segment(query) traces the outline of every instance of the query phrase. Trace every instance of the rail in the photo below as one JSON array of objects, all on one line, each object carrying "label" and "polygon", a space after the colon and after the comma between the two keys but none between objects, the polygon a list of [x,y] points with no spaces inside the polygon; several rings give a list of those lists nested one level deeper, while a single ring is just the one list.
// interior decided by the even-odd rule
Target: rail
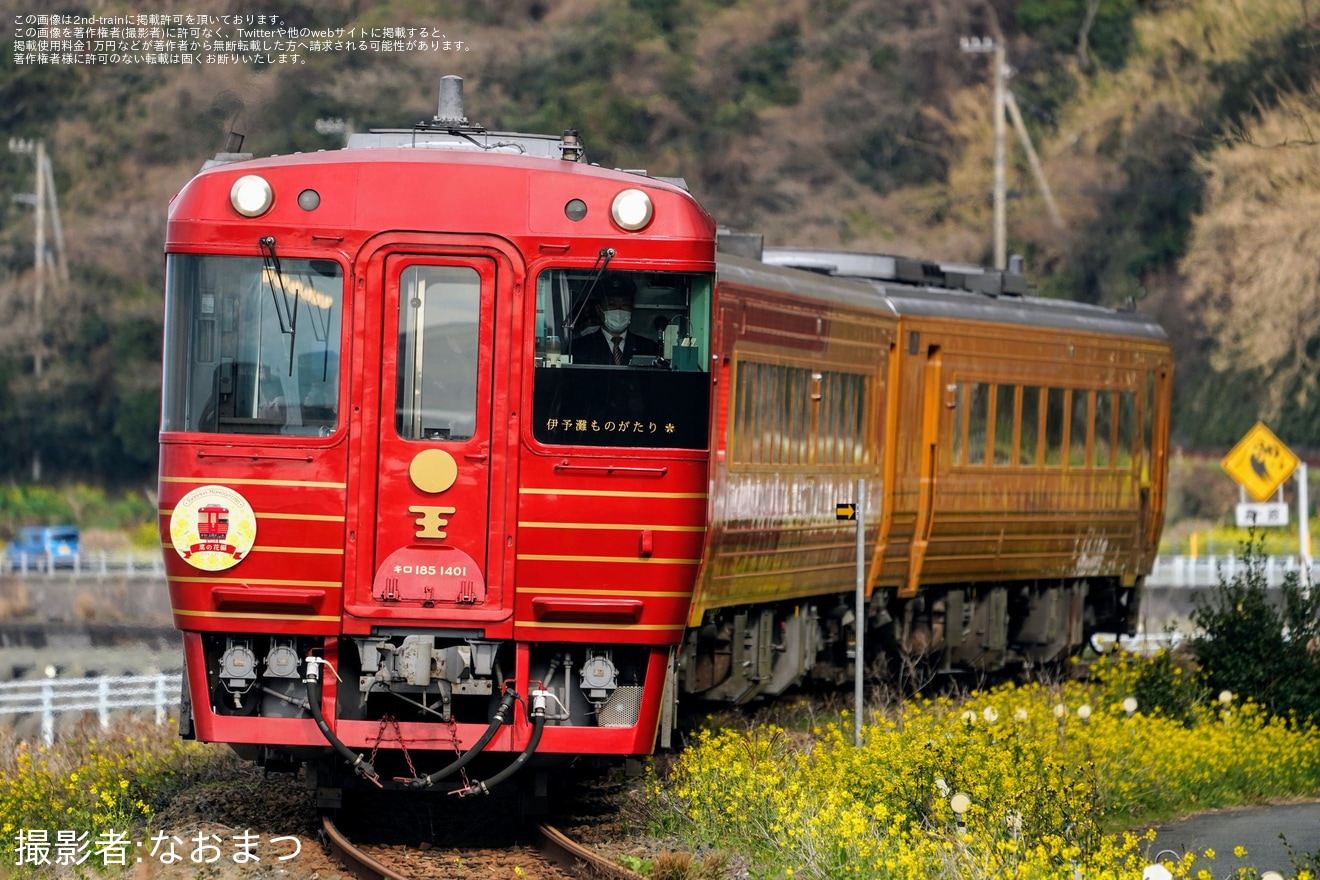
[{"label": "rail", "polygon": [[53,743],[56,717],[70,713],[97,712],[102,729],[108,727],[111,712],[127,710],[140,715],[154,714],[156,724],[163,724],[177,705],[181,687],[181,675],[160,673],[152,675],[67,679],[24,680],[0,683],[0,716],[39,716],[41,720],[41,738],[47,746]]},{"label": "rail", "polygon": [[71,557],[63,557],[52,554],[34,554],[6,552],[0,555],[0,570],[30,577],[103,579],[115,577],[151,579],[164,577],[163,559],[160,551],[101,551],[81,552]]}]

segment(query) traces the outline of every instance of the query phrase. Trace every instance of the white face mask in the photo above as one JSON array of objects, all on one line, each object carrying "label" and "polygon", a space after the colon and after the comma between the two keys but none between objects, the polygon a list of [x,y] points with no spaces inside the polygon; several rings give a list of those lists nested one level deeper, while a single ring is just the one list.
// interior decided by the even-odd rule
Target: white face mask
[{"label": "white face mask", "polygon": [[602,312],[602,322],[607,331],[614,333],[621,333],[628,329],[631,321],[631,312],[627,310],[607,310]]}]

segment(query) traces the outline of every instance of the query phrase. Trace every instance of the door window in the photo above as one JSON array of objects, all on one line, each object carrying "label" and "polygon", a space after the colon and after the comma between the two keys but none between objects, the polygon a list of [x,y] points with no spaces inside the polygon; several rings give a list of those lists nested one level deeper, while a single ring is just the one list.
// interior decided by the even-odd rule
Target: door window
[{"label": "door window", "polygon": [[399,337],[395,425],[400,438],[411,440],[471,440],[477,425],[477,390],[481,278],[476,270],[467,266],[422,266],[405,268],[400,278]]}]

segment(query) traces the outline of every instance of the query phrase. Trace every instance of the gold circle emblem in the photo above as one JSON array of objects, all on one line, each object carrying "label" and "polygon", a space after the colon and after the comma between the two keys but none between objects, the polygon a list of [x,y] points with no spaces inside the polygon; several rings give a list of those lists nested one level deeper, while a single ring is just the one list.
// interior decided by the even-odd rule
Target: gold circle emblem
[{"label": "gold circle emblem", "polygon": [[410,463],[409,476],[415,487],[424,492],[433,494],[443,492],[450,488],[456,480],[458,471],[456,461],[448,452],[438,449],[427,449],[418,453]]},{"label": "gold circle emblem", "polygon": [[221,571],[235,566],[247,556],[255,541],[256,519],[251,506],[241,494],[225,486],[207,485],[190,491],[174,506],[170,522],[171,541],[179,555],[193,567],[206,571]]}]

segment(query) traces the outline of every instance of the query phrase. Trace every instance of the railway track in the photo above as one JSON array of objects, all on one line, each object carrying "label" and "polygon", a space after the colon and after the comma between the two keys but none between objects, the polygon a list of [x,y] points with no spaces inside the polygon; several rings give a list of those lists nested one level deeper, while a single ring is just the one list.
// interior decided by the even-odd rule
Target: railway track
[{"label": "railway track", "polygon": [[[400,868],[379,857],[375,848],[355,846],[337,827],[330,816],[321,819],[324,839],[332,857],[341,863],[346,871],[359,880],[419,880],[430,877],[452,877],[470,865],[475,871],[484,871],[469,855],[461,856],[446,848],[419,849],[405,853],[409,867]],[[643,876],[604,858],[573,840],[549,824],[541,823],[536,826],[537,842],[533,848],[519,847],[516,857],[524,860],[534,855],[543,863],[536,865],[519,865],[523,876],[548,880],[567,878],[574,880],[646,880]],[[397,859],[398,847],[391,849]],[[499,857],[507,857],[507,852],[500,852]]]}]

